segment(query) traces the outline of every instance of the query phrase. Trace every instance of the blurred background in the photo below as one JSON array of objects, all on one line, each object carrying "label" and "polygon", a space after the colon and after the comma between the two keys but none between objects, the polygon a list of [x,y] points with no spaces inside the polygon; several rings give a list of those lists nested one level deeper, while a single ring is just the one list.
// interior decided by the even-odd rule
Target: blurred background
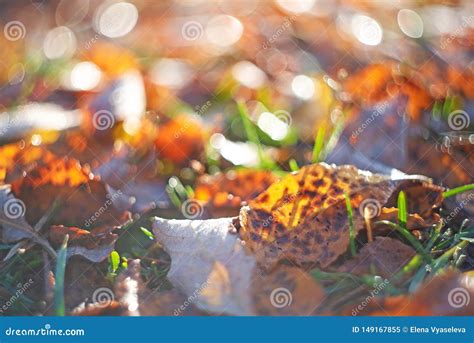
[{"label": "blurred background", "polygon": [[[415,1],[237,0],[207,1],[193,0],[171,1],[59,1],[0,1],[0,18],[4,33],[0,37],[0,139],[3,143],[21,140],[25,144],[39,145],[56,141],[60,132],[78,128],[82,137],[92,137],[94,143],[126,141],[135,149],[156,148],[160,159],[158,169],[165,174],[178,165],[189,167],[192,160],[202,161],[205,170],[211,173],[234,166],[290,169],[292,161],[300,165],[318,161],[354,164],[361,168],[388,173],[398,170],[429,175],[443,185],[454,186],[472,182],[472,126],[474,86],[473,75],[474,4],[470,1]],[[247,124],[238,109],[238,102],[245,107]],[[108,150],[101,157],[111,156]]]}]

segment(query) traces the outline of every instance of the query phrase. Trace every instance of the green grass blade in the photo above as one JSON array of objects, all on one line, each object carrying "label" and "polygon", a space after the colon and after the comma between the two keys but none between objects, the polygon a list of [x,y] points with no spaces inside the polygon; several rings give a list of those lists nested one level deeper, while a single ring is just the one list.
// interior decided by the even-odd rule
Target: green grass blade
[{"label": "green grass blade", "polygon": [[470,184],[469,184],[454,188],[444,192],[443,194],[444,198],[447,198],[470,190],[474,190],[474,183]]},{"label": "green grass blade", "polygon": [[430,265],[425,265],[427,266],[424,266],[418,270],[412,279],[408,288],[408,292],[410,293],[414,293],[419,287],[422,283],[425,278],[425,277],[428,272],[427,268],[426,267]]},{"label": "green grass blade", "polygon": [[320,126],[318,129],[313,149],[312,160],[313,163],[317,163],[320,162],[321,153],[323,149],[326,130],[325,126]]},{"label": "green grass blade", "polygon": [[194,190],[191,185],[187,185],[186,184],[185,189],[187,196],[188,199],[194,197]]},{"label": "green grass blade", "polygon": [[140,227],[140,229],[149,239],[153,240],[154,238],[154,236],[152,232],[147,229],[143,227]]},{"label": "green grass blade", "polygon": [[462,249],[467,246],[470,243],[464,240],[459,243],[455,245],[445,252],[439,257],[435,260],[433,264],[432,271],[433,275],[440,269],[444,267],[449,261],[449,260],[454,254],[458,249]]},{"label": "green grass blade", "polygon": [[407,229],[407,210],[406,197],[404,192],[402,191],[401,190],[398,196],[398,223],[402,228]]},{"label": "green grass blade", "polygon": [[350,247],[351,255],[354,257],[356,254],[355,237],[355,232],[353,220],[353,213],[351,204],[350,199],[347,193],[344,193],[346,205],[346,207],[348,215],[349,227]]},{"label": "green grass blade", "polygon": [[299,167],[295,159],[291,159],[289,162],[289,166],[291,171],[294,172],[298,171],[299,169]]},{"label": "green grass blade", "polygon": [[64,316],[65,314],[64,286],[65,276],[65,272],[67,256],[67,244],[69,236],[67,234],[57,254],[56,268],[55,275],[54,298],[54,302],[55,314],[58,316]]},{"label": "green grass blade", "polygon": [[[420,286],[424,280],[428,272],[428,269],[432,270],[432,265],[425,265],[417,271],[413,277],[409,285],[408,290],[410,293],[414,293]],[[442,220],[433,230],[428,241],[425,246],[425,251],[430,251],[434,245],[436,241],[440,236],[443,223],[442,224]]]},{"label": "green grass blade", "polygon": [[179,197],[176,193],[175,189],[167,185],[165,189],[172,203],[176,208],[180,208],[182,203],[181,199]]},{"label": "green grass blade", "polygon": [[110,261],[110,269],[112,273],[115,273],[117,270],[120,264],[120,256],[118,252],[114,250],[115,251],[112,251],[109,258],[110,258],[109,263]]}]

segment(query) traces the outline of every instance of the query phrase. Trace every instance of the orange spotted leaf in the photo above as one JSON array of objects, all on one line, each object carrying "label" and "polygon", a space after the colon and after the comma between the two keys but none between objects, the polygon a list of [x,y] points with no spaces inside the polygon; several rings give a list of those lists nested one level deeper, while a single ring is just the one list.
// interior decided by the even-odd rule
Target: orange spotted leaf
[{"label": "orange spotted leaf", "polygon": [[105,184],[92,174],[76,160],[65,158],[61,159],[57,158],[47,163],[38,165],[26,172],[24,177],[12,183],[12,192],[25,203],[26,210],[25,217],[29,223],[35,223],[53,208],[56,203],[59,207],[50,220],[52,224],[75,226],[84,228],[102,225],[116,226],[121,224],[124,218],[120,212],[115,209]]},{"label": "orange spotted leaf", "polygon": [[366,217],[374,218],[399,187],[416,183],[429,183],[414,178],[407,180],[393,180],[388,177],[359,170],[353,166],[346,165],[338,167],[321,163],[304,167],[298,172],[289,175],[272,185],[255,199],[249,201],[248,205],[240,210],[240,234],[250,250],[255,253],[259,262],[266,267],[272,267],[277,261],[288,259],[299,265],[310,264],[326,267],[347,251],[349,243],[349,229],[348,216],[344,194],[348,194],[353,209],[353,220],[356,233],[364,228]]},{"label": "orange spotted leaf", "polygon": [[22,142],[5,145],[0,148],[0,181],[10,182],[22,176],[22,173],[26,171],[35,164],[40,163],[46,163],[52,160],[56,156],[41,146],[25,145],[23,142]]},{"label": "orange spotted leaf", "polygon": [[195,199],[201,201],[206,202],[213,217],[224,216],[237,216],[242,202],[250,200],[256,197],[278,179],[273,173],[266,171],[243,169],[211,176],[207,175],[203,176],[198,179],[195,191]]}]

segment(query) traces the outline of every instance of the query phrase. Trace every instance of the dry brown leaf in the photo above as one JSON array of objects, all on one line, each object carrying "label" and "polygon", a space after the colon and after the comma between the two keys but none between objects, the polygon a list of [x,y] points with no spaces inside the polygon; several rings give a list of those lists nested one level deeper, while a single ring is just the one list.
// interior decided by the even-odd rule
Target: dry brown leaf
[{"label": "dry brown leaf", "polygon": [[[48,241],[39,236],[35,229],[25,220],[25,206],[23,202],[13,196],[10,189],[10,185],[0,185],[0,207],[1,209],[0,214],[1,242],[6,243],[12,243],[17,242],[23,239],[31,239],[42,246],[53,256],[55,256],[55,252],[50,245]],[[16,247],[15,245],[5,259],[7,259],[12,256],[11,254],[16,252]]]},{"label": "dry brown leaf", "polygon": [[22,201],[14,197],[14,196],[11,192],[10,185],[0,185],[0,205],[2,209],[0,212],[0,226],[2,229],[2,242],[7,243],[12,243],[24,238],[30,238],[34,233],[34,229],[25,219],[25,207]]},{"label": "dry brown leaf", "polygon": [[97,227],[89,231],[74,227],[66,227],[62,225],[52,225],[49,232],[50,242],[57,248],[59,248],[66,235],[69,235],[67,254],[68,258],[75,255],[80,255],[93,262],[100,262],[106,259],[114,249],[115,243],[118,238],[118,235],[112,233],[113,228],[107,227]]},{"label": "dry brown leaf", "polygon": [[109,194],[105,184],[92,174],[76,160],[66,158],[60,159],[53,159],[49,163],[38,165],[28,171],[23,178],[16,180],[12,185],[12,192],[25,203],[26,209],[25,217],[29,223],[35,223],[46,213],[51,210],[55,202],[59,204],[59,209],[51,219],[52,224],[82,227],[92,227],[101,225],[116,226],[124,223],[123,213],[119,212],[113,205],[114,194]]},{"label": "dry brown leaf", "polygon": [[[443,200],[443,188],[433,184],[430,182],[416,182],[412,183],[407,183],[403,184],[403,190],[405,194],[407,207],[407,213],[412,214],[417,214],[425,219],[431,217],[433,213],[433,209],[439,206]],[[393,193],[384,206],[389,208],[397,206],[398,193]]]},{"label": "dry brown leaf", "polygon": [[269,274],[263,271],[260,276],[254,275],[253,295],[254,306],[258,315],[285,316],[305,316],[312,315],[325,298],[325,294],[323,288],[308,274],[301,269],[282,265],[278,267]]},{"label": "dry brown leaf", "polygon": [[[419,173],[428,175],[436,181],[441,182],[449,187],[455,187],[474,182],[474,178],[470,171],[474,166],[474,145],[468,141],[462,144],[456,144],[450,143],[449,149],[440,144],[434,146],[434,143],[421,139],[410,139],[406,150],[408,154],[408,160],[404,168],[407,173]],[[454,141],[456,137],[445,136]]]},{"label": "dry brown leaf", "polygon": [[[426,228],[430,227],[435,224],[439,223],[441,218],[438,214],[433,212],[429,217],[424,218],[417,214],[407,214],[407,229],[412,231]],[[398,223],[398,209],[393,207],[389,208],[384,207],[381,211],[379,216],[376,217],[375,220],[380,221],[388,221],[394,223]],[[393,228],[387,225],[382,224],[378,224],[373,228],[376,234],[383,234],[388,232],[393,231]]]},{"label": "dry brown leaf", "polygon": [[87,303],[94,303],[97,299],[102,302],[99,307],[104,307],[105,303],[110,303],[110,290],[112,286],[110,281],[106,279],[106,271],[103,264],[92,264],[85,259],[76,256],[69,259],[66,265],[66,272],[64,285],[64,289],[66,309],[68,311],[76,308],[79,306],[83,307]]},{"label": "dry brown leaf", "polygon": [[347,261],[341,266],[338,269],[339,272],[345,272],[361,276],[375,273],[385,278],[390,278],[397,272],[416,254],[415,250],[396,239],[388,237],[378,237],[373,241],[366,244],[358,253],[355,258]]},{"label": "dry brown leaf", "polygon": [[406,176],[407,180],[393,180],[389,177],[360,170],[352,166],[337,166],[322,163],[303,167],[299,172],[291,174],[271,186],[254,200],[249,201],[248,207],[242,208],[240,215],[240,235],[251,251],[255,253],[259,262],[270,269],[279,260],[288,259],[300,265],[307,264],[317,264],[325,268],[346,252],[349,244],[349,225],[344,193],[348,194],[353,210],[353,220],[356,233],[363,229],[365,224],[365,217],[375,218],[385,204],[390,204],[396,196],[396,192],[400,187],[404,189],[413,187],[430,188],[431,184],[425,179]]},{"label": "dry brown leaf", "polygon": [[210,175],[206,175],[202,176],[197,180],[195,192],[195,199],[206,203],[212,217],[224,217],[237,216],[242,203],[256,197],[278,179],[274,174],[268,171],[263,171],[247,169],[231,171],[224,174]]},{"label": "dry brown leaf", "polygon": [[0,148],[0,181],[5,182],[10,182],[21,177],[23,172],[28,170],[36,163],[47,163],[53,160],[56,156],[40,146],[26,145],[23,142],[22,142],[5,145]]},{"label": "dry brown leaf", "polygon": [[418,84],[417,76],[415,75],[413,70],[409,70],[400,66],[396,62],[386,61],[383,63],[375,63],[367,66],[344,81],[344,87],[356,102],[360,104],[366,103],[371,104],[384,100],[398,93],[403,94],[408,97],[407,112],[412,119],[419,120],[421,116],[422,111],[432,104],[432,97],[422,84]]},{"label": "dry brown leaf", "polygon": [[[375,298],[361,313],[361,315],[386,316],[436,316],[459,315],[474,315],[474,272],[468,272],[461,274],[451,270],[446,272],[427,281],[412,295],[403,295],[384,298]],[[348,315],[350,311],[342,312]]]}]

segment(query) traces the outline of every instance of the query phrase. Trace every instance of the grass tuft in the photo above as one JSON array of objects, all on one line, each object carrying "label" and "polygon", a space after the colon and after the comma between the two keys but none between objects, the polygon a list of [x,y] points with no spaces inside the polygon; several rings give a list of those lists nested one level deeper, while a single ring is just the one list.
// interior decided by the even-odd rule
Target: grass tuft
[{"label": "grass tuft", "polygon": [[402,191],[401,190],[398,196],[398,222],[399,226],[406,230],[407,230],[407,210],[406,197],[404,192]]}]

